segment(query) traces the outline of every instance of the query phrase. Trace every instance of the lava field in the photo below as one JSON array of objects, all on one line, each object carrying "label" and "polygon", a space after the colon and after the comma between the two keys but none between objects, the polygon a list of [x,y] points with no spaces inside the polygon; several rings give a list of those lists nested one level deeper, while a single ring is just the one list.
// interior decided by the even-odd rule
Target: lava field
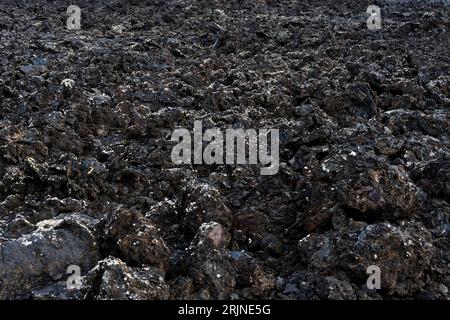
[{"label": "lava field", "polygon": [[[450,7],[448,1],[276,0],[2,0],[0,4],[0,299],[145,299],[344,300],[450,299]],[[182,128],[193,131],[195,121],[202,121],[203,129],[279,130],[279,168],[274,175],[261,175],[261,164],[176,164],[171,158],[174,130]],[[369,4],[381,8],[381,29],[371,30],[367,24]],[[67,29],[69,5],[81,8],[81,29]],[[379,273],[379,287],[369,288],[370,269]]]}]

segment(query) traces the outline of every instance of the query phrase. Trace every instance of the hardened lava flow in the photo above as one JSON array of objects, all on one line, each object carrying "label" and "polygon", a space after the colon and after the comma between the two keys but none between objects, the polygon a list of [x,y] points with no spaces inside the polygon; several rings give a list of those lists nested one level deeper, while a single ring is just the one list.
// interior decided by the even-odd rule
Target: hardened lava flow
[{"label": "hardened lava flow", "polygon": [[[52,1],[1,0],[0,7],[0,299],[449,299],[450,273],[450,7],[447,1],[375,1],[153,0],[88,0]],[[260,165],[204,164],[178,164],[171,161],[171,133],[178,128],[192,130],[195,121],[202,121],[203,129],[279,129],[279,168],[275,175],[260,175]],[[67,7],[74,4],[81,8],[81,30],[66,29]],[[370,30],[366,24],[368,4],[381,7],[381,30]],[[368,269],[380,271],[380,289],[367,287]]]}]

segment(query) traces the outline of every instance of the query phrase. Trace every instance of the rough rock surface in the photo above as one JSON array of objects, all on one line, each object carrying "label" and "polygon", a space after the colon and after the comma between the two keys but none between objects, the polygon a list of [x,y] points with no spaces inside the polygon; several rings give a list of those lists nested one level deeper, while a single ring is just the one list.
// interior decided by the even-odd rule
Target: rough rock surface
[{"label": "rough rock surface", "polygon": [[[2,0],[0,6],[0,299],[435,299],[449,299],[450,275],[450,35],[450,7],[447,1],[371,1],[382,8],[382,29],[376,32],[366,29],[368,1],[304,1],[84,0]],[[202,120],[204,128],[275,128],[280,130],[280,171],[274,176],[261,176],[258,166],[208,165],[177,165],[171,162],[171,132],[176,128],[192,129],[195,120]],[[74,3],[82,9],[81,31],[66,30],[66,8]],[[368,290],[366,269],[373,264],[381,269],[381,290]],[[67,286],[68,266],[77,265],[81,271],[80,286],[74,289]]]}]

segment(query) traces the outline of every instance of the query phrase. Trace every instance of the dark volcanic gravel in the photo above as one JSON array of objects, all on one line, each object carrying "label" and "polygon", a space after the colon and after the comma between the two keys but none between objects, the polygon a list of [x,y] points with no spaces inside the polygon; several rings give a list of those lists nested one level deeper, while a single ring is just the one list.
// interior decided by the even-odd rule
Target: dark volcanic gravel
[{"label": "dark volcanic gravel", "polygon": [[[0,299],[394,299],[449,299],[450,279],[450,7],[442,1],[321,1],[233,0],[223,1],[161,0],[90,0],[50,1],[1,0],[0,9]],[[275,176],[261,176],[258,165],[175,165],[171,160],[171,134],[175,128],[193,128],[194,120],[202,120],[204,128],[277,128],[280,133],[280,170]],[[382,30],[368,31],[366,9],[371,3],[382,7]],[[66,30],[67,6],[74,4],[82,8],[81,30]],[[381,290],[367,289],[367,268],[373,264],[381,270]],[[68,266],[79,266],[81,273],[77,288],[67,287]]]}]

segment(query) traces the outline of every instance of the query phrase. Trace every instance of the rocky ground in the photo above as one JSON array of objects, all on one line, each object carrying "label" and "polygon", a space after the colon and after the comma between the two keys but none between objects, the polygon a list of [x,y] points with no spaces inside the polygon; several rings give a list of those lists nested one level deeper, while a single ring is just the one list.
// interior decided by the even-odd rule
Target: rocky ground
[{"label": "rocky ground", "polygon": [[[91,0],[51,1],[1,0],[0,15],[0,298],[7,299],[380,299],[449,299],[450,279],[450,35],[450,7],[444,4],[413,1],[295,1]],[[202,119],[204,127],[235,128],[278,128],[280,132],[280,172],[274,176],[260,176],[258,166],[206,165],[175,165],[170,159],[172,130],[179,127],[192,128],[194,120]],[[66,8],[73,3],[82,8],[81,31],[66,30]],[[382,7],[382,30],[368,31],[366,8],[373,3]],[[381,271],[381,290],[369,290],[366,286],[368,266],[377,265]],[[82,275],[80,288],[67,289],[68,266],[79,265]]]}]

